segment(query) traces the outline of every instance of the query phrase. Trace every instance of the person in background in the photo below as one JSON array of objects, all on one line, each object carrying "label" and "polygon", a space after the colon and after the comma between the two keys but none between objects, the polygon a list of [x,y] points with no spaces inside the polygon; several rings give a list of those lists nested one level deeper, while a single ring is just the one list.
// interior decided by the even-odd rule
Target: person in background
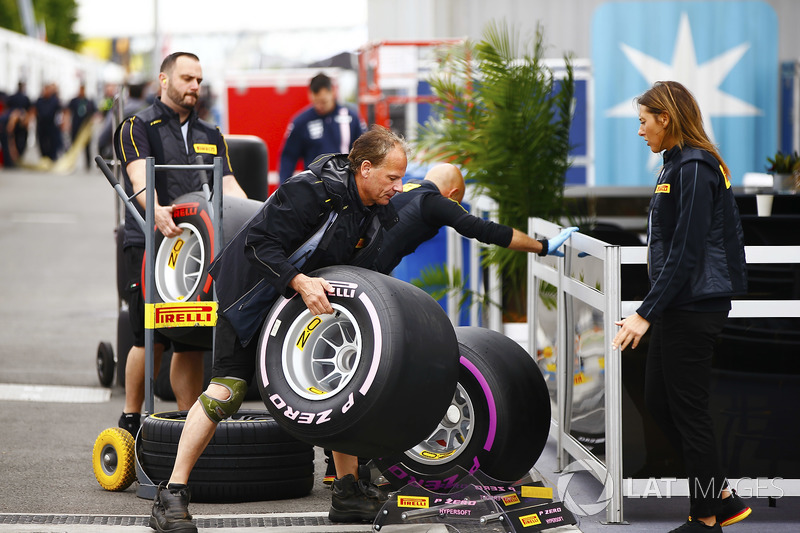
[{"label": "person in background", "polygon": [[[29,127],[30,121],[34,113],[31,101],[26,92],[26,85],[24,81],[19,81],[17,91],[7,97],[6,101],[7,121],[7,125],[11,123],[12,131],[7,132],[10,137],[8,143],[8,151],[14,154],[13,161],[6,160],[4,164],[6,167],[10,168],[16,165],[24,155],[27,147]],[[13,148],[11,147],[12,139],[14,144]]]},{"label": "person in background", "polygon": [[[163,96],[148,107],[125,119],[116,130],[114,144],[123,169],[124,187],[129,196],[146,187],[145,159],[152,155],[157,165],[195,165],[197,154],[202,155],[205,164],[211,164],[214,156],[221,156],[223,163],[223,194],[246,198],[245,194],[237,182],[230,165],[226,144],[218,128],[198,119],[195,109],[203,76],[201,65],[196,55],[185,52],[175,52],[164,59],[160,68],[159,81]],[[125,405],[118,425],[135,436],[140,426],[140,413],[144,398],[145,366],[144,329],[144,297],[141,284],[145,236],[130,210],[126,210],[123,241],[123,253],[128,277],[130,318],[134,341],[127,358],[125,380]],[[203,390],[203,352],[201,348],[173,341],[156,331],[154,347],[154,369],[159,369],[162,352],[172,344],[173,352],[170,369],[170,380],[179,410],[188,410]],[[173,200],[186,193],[202,190],[199,171],[169,170],[156,173],[154,218],[158,229],[166,238],[178,237],[183,231],[172,220]],[[145,216],[146,195],[138,194],[134,203],[141,215]]]},{"label": "person in background", "polygon": [[366,127],[355,110],[337,103],[337,96],[330,78],[321,72],[312,78],[309,85],[309,99],[312,104],[294,116],[287,129],[280,158],[279,175],[281,184],[294,174],[298,160],[302,160],[306,169],[318,155],[330,153],[348,153],[353,142],[365,131]]},{"label": "person in background", "polygon": [[709,391],[714,348],[731,308],[731,296],[746,293],[747,287],[743,232],[726,164],[704,130],[701,112],[693,95],[682,84],[672,81],[659,81],[637,99],[639,110],[639,133],[653,153],[663,153],[663,165],[650,203],[647,236],[650,289],[636,312],[617,323],[620,329],[612,341],[614,349],[636,348],[644,334],[652,329],[645,371],[645,399],[647,406],[668,439],[683,458],[689,483],[690,501],[689,520],[670,533],[722,531],[721,527],[741,521],[752,511],[728,484],[722,469],[709,408]]},{"label": "person in background", "polygon": [[[78,95],[69,102],[65,110],[65,124],[67,124],[69,129],[71,142],[75,143],[79,132],[84,125],[90,122],[98,111],[94,101],[87,97],[85,85],[82,83],[79,88]],[[86,168],[91,168],[91,143],[87,143],[85,148]]]},{"label": "person in background", "polygon": [[536,240],[522,231],[469,214],[460,203],[464,199],[465,183],[461,171],[453,164],[440,164],[429,170],[423,180],[411,179],[404,185],[403,194],[394,197],[392,202],[399,215],[399,223],[387,231],[382,249],[377,262],[377,270],[388,275],[405,256],[414,252],[419,245],[434,237],[443,226],[450,226],[463,236],[476,239],[487,244],[493,244],[514,250],[545,255],[564,255],[557,250],[578,227],[567,228],[551,240]]},{"label": "person in background", "polygon": [[61,117],[62,106],[59,98],[57,84],[48,82],[44,87],[41,95],[37,100],[34,107],[36,116],[36,133],[41,155],[55,162],[58,158],[63,148],[63,141],[59,124]]},{"label": "person in background", "polygon": [[[122,117],[126,117],[130,116],[150,105],[145,99],[145,92],[150,83],[146,82],[131,82],[126,86],[127,90],[127,97],[123,98],[124,102],[123,108]],[[118,125],[113,109],[105,114],[97,141],[99,154],[106,160],[110,160],[113,155],[113,133]]]}]

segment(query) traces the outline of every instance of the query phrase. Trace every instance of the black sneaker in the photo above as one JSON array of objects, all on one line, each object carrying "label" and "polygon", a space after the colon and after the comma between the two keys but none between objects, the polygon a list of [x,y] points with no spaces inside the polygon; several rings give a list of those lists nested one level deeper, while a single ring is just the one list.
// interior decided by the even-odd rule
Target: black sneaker
[{"label": "black sneaker", "polygon": [[135,439],[141,424],[141,417],[140,413],[125,413],[123,412],[120,418],[118,423],[118,427],[127,430]]},{"label": "black sneaker", "polygon": [[752,511],[750,507],[746,505],[744,501],[736,494],[735,490],[731,489],[731,495],[723,499],[717,517],[717,522],[724,527],[741,521],[748,517]]},{"label": "black sneaker", "polygon": [[192,517],[188,511],[188,507],[190,496],[188,488],[184,487],[179,489],[168,489],[166,481],[162,481],[158,486],[149,521],[149,526],[156,531],[164,533],[197,533],[197,528],[192,521]]},{"label": "black sneaker", "polygon": [[[335,479],[332,485],[332,499],[328,517],[331,522],[373,522],[384,503],[370,489],[370,484],[363,480],[357,480],[351,473],[340,479]],[[377,491],[377,487],[372,490]]]},{"label": "black sneaker", "polygon": [[679,527],[670,531],[669,533],[707,533],[712,532],[719,533],[723,532],[719,523],[717,523],[713,526],[708,526],[702,522],[693,520],[689,518],[686,523]]}]

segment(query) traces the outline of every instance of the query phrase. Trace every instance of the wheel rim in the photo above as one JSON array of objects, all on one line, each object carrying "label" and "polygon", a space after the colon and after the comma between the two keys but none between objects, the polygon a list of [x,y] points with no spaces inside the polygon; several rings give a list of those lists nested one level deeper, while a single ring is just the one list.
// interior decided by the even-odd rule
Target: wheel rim
[{"label": "wheel rim", "polygon": [[424,440],[414,447],[406,451],[406,455],[418,462],[431,465],[439,464],[444,461],[454,461],[467,447],[472,438],[474,409],[472,401],[464,388],[458,382],[451,404],[436,429]]},{"label": "wheel rim", "polygon": [[334,314],[317,315],[306,312],[297,317],[288,330],[282,356],[282,363],[284,374],[291,389],[301,397],[312,400],[318,400],[336,395],[349,383],[357,371],[361,360],[362,336],[357,321],[348,311],[337,304],[333,304]]},{"label": "wheel rim", "polygon": [[159,247],[156,257],[155,268],[155,280],[157,290],[162,300],[166,302],[183,301],[194,294],[200,282],[205,263],[206,251],[201,234],[195,226],[184,222],[177,226],[183,230],[180,236],[164,239]]},{"label": "wheel rim", "polygon": [[118,460],[119,460],[116,449],[112,444],[105,444],[102,449],[99,463],[105,475],[112,476],[116,473],[118,466]]}]

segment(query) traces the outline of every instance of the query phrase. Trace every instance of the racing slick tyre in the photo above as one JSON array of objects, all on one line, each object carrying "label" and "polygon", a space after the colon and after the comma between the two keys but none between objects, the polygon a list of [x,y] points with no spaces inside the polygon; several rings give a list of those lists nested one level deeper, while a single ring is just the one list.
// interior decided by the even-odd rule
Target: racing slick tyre
[{"label": "racing slick tyre", "polygon": [[113,348],[110,342],[99,342],[96,358],[96,366],[99,382],[104,387],[110,387],[113,381],[114,376],[115,364]]},{"label": "racing slick tyre", "polygon": [[432,490],[442,489],[442,479],[462,468],[471,474],[478,470],[498,481],[514,482],[526,475],[541,455],[548,437],[551,415],[549,394],[543,377],[534,360],[519,344],[500,333],[480,327],[457,327],[456,331],[460,353],[459,382],[448,411],[431,434],[402,455],[381,458],[375,461],[387,480],[396,488],[402,487],[413,477],[425,479],[424,486]]},{"label": "racing slick tyre", "polygon": [[324,278],[335,288],[328,298],[334,310],[333,314],[313,315],[299,296],[277,301],[267,315],[258,344],[256,374],[262,398],[277,422],[298,439],[324,448],[367,458],[401,452],[428,435],[440,420],[450,404],[458,377],[458,347],[453,326],[439,304],[425,292],[405,282],[373,271],[351,266],[331,266],[314,271],[308,275]]},{"label": "racing slick tyre", "polygon": [[[302,497],[311,491],[314,481],[314,448],[288,435],[265,410],[240,410],[238,413],[218,424],[214,435],[193,469],[189,478],[192,502],[235,502],[258,501]],[[186,418],[186,411],[168,411],[143,418],[140,436],[140,459],[143,470],[155,484],[169,479],[177,452],[178,443]]]},{"label": "racing slick tyre", "polygon": [[236,169],[236,180],[249,198],[263,202],[268,198],[268,152],[266,144],[261,138],[254,135],[248,135],[226,134],[225,139],[228,146],[228,152],[232,168]]},{"label": "racing slick tyre", "polygon": [[[214,243],[215,237],[211,215],[203,192],[192,192],[179,197],[174,201],[173,222],[184,231],[178,237],[166,238],[159,232],[155,232],[155,245],[156,255],[154,265],[155,288],[154,299],[155,303],[174,302],[207,301],[212,299],[212,280],[208,271],[214,256]],[[236,233],[255,212],[262,203],[253,200],[223,197],[222,245]],[[212,349],[212,327],[175,327],[158,330],[171,339],[207,349]],[[143,261],[143,278],[142,287],[145,287],[144,274],[145,270]]]},{"label": "racing slick tyre", "polygon": [[106,491],[122,491],[129,487],[136,478],[135,461],[135,447],[134,440],[130,433],[122,428],[112,427],[101,432],[95,442],[92,453],[93,461],[93,471],[98,482]]}]

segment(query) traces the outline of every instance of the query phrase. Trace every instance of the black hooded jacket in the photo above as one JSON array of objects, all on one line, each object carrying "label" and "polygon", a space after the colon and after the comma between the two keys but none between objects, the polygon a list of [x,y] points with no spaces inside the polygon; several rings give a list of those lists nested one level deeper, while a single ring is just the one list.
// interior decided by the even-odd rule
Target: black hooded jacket
[{"label": "black hooded jacket", "polygon": [[247,345],[259,328],[272,304],[281,295],[288,297],[295,293],[288,285],[296,275],[331,265],[348,264],[367,268],[374,264],[382,240],[382,228],[388,228],[398,221],[392,205],[367,207],[362,204],[346,155],[329,154],[318,158],[307,170],[289,179],[271,195],[258,211],[226,246],[210,267],[210,274],[215,281],[220,313],[231,322],[243,346]]},{"label": "black hooded jacket", "polygon": [[651,288],[636,313],[651,322],[669,308],[703,310],[703,301],[717,306],[724,304],[729,308],[731,296],[744,293],[747,289],[743,232],[730,182],[725,176],[718,162],[709,152],[695,148],[675,146],[664,153],[664,165],[651,201],[648,228],[648,263]]}]

